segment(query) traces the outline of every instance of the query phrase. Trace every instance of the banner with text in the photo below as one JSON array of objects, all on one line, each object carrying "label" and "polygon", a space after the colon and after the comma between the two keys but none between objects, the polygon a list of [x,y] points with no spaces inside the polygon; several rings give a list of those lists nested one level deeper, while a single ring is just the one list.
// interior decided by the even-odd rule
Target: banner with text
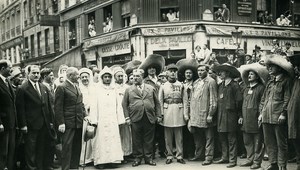
[{"label": "banner with text", "polygon": [[101,57],[113,56],[117,55],[126,54],[131,52],[130,41],[123,41],[125,42],[120,42],[99,47],[98,48],[98,52]]},{"label": "banner with text", "polygon": [[108,44],[122,41],[127,40],[129,39],[129,35],[128,31],[126,31],[124,32],[116,33],[109,35],[98,37],[85,41],[83,46],[84,48],[88,48],[96,46]]}]

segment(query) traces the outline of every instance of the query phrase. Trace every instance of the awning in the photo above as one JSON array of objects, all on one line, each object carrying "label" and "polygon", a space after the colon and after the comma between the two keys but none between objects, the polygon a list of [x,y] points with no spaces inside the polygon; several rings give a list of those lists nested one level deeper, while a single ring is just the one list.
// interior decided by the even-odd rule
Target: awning
[{"label": "awning", "polygon": [[56,74],[58,71],[60,65],[65,64],[69,66],[75,67],[77,68],[81,68],[82,66],[82,56],[80,55],[84,55],[81,51],[81,45],[79,45],[60,55],[49,61],[42,66],[45,67],[52,68],[54,73]]}]

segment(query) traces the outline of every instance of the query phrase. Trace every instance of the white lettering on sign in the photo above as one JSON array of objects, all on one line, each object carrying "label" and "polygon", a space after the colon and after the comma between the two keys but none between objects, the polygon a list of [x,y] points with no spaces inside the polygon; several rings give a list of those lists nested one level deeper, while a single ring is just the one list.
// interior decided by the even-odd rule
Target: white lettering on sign
[{"label": "white lettering on sign", "polygon": [[[233,39],[230,37],[211,37],[210,40],[210,45],[212,49],[236,49],[237,47],[237,45],[235,45]],[[243,47],[243,45],[244,41],[243,40],[240,46]]]},{"label": "white lettering on sign", "polygon": [[124,41],[126,42],[121,42],[113,44],[108,45],[98,48],[99,53],[101,57],[111,56],[123,54],[129,53],[131,52],[130,43],[129,41]]},{"label": "white lettering on sign", "polygon": [[147,38],[146,41],[148,44],[153,45],[158,45],[160,47],[178,47],[183,43],[191,43],[193,39],[191,34],[187,36],[180,36],[164,37],[155,37]]},{"label": "white lettering on sign", "polygon": [[84,48],[89,48],[95,46],[107,44],[111,43],[118,42],[122,41],[127,40],[129,39],[129,35],[128,31],[124,32],[116,33],[114,34],[101,37],[97,37],[93,39],[89,39],[88,41],[84,42]]}]

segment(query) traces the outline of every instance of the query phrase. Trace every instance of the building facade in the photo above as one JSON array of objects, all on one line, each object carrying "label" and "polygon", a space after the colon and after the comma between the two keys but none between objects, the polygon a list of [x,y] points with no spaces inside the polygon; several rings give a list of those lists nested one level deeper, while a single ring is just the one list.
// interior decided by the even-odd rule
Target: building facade
[{"label": "building facade", "polygon": [[21,0],[5,0],[1,1],[0,2],[0,20],[1,18],[0,27],[1,38],[0,41],[0,58],[10,60],[14,65],[20,63],[22,59],[21,50],[22,52],[22,23],[21,25],[22,19]]}]

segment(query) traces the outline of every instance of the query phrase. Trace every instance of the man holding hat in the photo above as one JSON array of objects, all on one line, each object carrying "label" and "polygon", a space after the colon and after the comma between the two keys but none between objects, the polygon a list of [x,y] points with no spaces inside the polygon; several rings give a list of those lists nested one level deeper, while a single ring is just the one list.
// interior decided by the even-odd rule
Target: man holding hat
[{"label": "man holding hat", "polygon": [[270,166],[266,170],[286,170],[288,149],[287,138],[287,122],[286,118],[287,114],[287,107],[290,100],[292,87],[292,78],[294,75],[292,64],[288,62],[285,58],[277,54],[272,54],[274,55],[267,56],[265,60],[269,73],[273,78],[267,83],[260,105],[260,115],[258,119],[263,126],[264,139],[269,157]]},{"label": "man holding hat", "polygon": [[208,76],[209,66],[200,64],[198,67],[198,73],[199,77],[193,84],[191,99],[191,105],[190,120],[189,125],[193,134],[194,138],[195,146],[195,155],[193,160],[198,160],[205,150],[205,160],[202,164],[203,166],[211,164],[213,159],[214,153],[214,129],[215,123],[213,123],[213,118],[216,112],[217,108],[217,85],[214,79]]},{"label": "man holding hat", "polygon": [[221,141],[222,151],[222,158],[215,163],[230,163],[226,168],[231,168],[236,166],[237,160],[237,136],[236,136],[238,125],[237,127],[238,122],[238,118],[240,114],[241,110],[242,102],[242,97],[241,90],[237,82],[232,79],[240,77],[240,73],[235,67],[225,63],[215,67],[214,70],[220,73],[220,78],[223,80],[218,89],[218,110],[217,129],[219,133],[219,137]]},{"label": "man holding hat", "polygon": [[267,69],[263,66],[257,63],[241,66],[240,69],[241,75],[246,87],[243,94],[243,98],[242,115],[239,119],[238,123],[242,125],[243,137],[245,146],[247,153],[247,160],[240,166],[245,167],[251,166],[250,169],[257,169],[261,167],[264,151],[263,142],[263,138],[262,129],[258,123],[259,110],[259,106],[260,102],[264,89],[264,85],[268,79],[268,73]]},{"label": "man holding hat", "polygon": [[186,123],[184,118],[182,92],[183,86],[176,78],[178,68],[175,64],[171,64],[167,66],[167,73],[168,81],[160,87],[159,94],[159,99],[160,101],[162,114],[164,118],[163,121],[164,130],[165,136],[165,140],[167,152],[167,157],[166,164],[172,163],[173,155],[173,139],[175,136],[176,148],[176,156],[177,162],[182,163],[180,164],[185,164],[185,161],[183,159],[183,143],[182,128]]},{"label": "man holding hat", "polygon": [[296,151],[297,165],[297,170],[300,170],[300,145],[299,147],[300,139],[300,116],[299,112],[300,108],[300,95],[299,97],[300,91],[300,60],[300,56],[299,54],[297,55],[289,56],[290,61],[294,67],[295,73],[294,85],[292,91],[291,99],[290,100],[287,108],[288,114],[288,137],[293,141],[294,147]]},{"label": "man holding hat", "polygon": [[134,81],[134,85],[133,85],[126,89],[123,100],[122,105],[125,117],[126,124],[131,124],[132,131],[133,149],[133,156],[136,158],[132,165],[133,167],[137,166],[141,164],[141,160],[144,156],[145,163],[152,166],[156,166],[156,163],[152,160],[153,152],[153,144],[155,133],[155,122],[161,122],[161,110],[159,101],[155,89],[150,85],[143,82],[144,70],[140,69],[133,70]]}]

